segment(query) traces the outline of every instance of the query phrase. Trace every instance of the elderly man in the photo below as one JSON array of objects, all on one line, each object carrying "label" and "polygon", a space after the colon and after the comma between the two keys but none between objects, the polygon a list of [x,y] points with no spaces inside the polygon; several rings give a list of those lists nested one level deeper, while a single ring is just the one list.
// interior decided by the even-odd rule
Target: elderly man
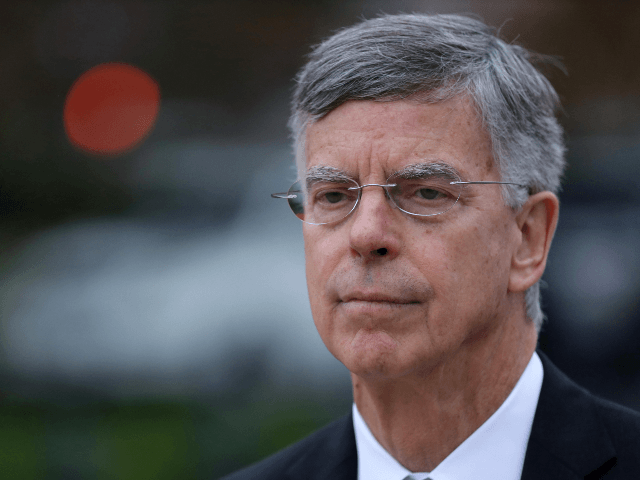
[{"label": "elderly man", "polygon": [[266,460],[228,477],[232,479],[470,480],[640,478],[640,415],[601,400],[576,386],[535,350],[542,319],[538,291],[558,217],[557,191],[564,166],[562,132],[554,115],[559,103],[553,87],[532,65],[528,51],[497,39],[481,21],[459,16],[400,15],[376,18],[339,32],[317,47],[298,77],[291,124],[295,140],[299,180],[283,195],[303,225],[308,289],[314,322],[328,350],[351,371],[354,401],[352,413]]}]

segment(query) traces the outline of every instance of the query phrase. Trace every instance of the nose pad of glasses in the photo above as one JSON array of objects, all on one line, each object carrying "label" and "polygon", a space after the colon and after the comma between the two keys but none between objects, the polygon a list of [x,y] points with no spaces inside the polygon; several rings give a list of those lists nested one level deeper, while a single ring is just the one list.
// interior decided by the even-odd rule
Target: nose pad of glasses
[{"label": "nose pad of glasses", "polygon": [[398,185],[394,184],[366,184],[366,185],[350,188],[350,190],[358,190],[359,196],[361,196],[364,188],[367,187],[382,187],[382,189],[387,200],[391,200],[393,204],[393,201],[391,197],[389,189],[394,188]]}]

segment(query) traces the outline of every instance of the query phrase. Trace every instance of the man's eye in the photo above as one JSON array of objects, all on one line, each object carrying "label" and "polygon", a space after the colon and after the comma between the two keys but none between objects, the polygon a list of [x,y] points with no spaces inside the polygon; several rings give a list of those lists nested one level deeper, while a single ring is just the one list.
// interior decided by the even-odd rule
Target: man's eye
[{"label": "man's eye", "polygon": [[326,188],[321,188],[314,192],[312,194],[313,203],[320,207],[332,207],[341,205],[355,200],[356,194],[345,189],[333,187]]},{"label": "man's eye", "polygon": [[436,189],[430,188],[421,188],[416,191],[416,195],[423,199],[430,200],[434,200],[442,197],[446,195],[445,193]]},{"label": "man's eye", "polygon": [[324,199],[329,203],[334,204],[344,200],[345,196],[344,193],[336,191],[331,191],[323,194]]}]

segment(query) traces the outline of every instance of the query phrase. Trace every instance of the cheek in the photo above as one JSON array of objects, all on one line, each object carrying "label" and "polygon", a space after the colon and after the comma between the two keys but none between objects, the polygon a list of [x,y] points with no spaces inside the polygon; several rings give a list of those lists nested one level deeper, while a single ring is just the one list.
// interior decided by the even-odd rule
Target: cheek
[{"label": "cheek", "polygon": [[318,295],[318,284],[319,280],[318,269],[321,267],[315,257],[317,253],[313,243],[313,239],[308,237],[310,236],[305,233],[304,238],[305,262],[306,278],[309,296],[312,308],[314,307],[314,301]]},{"label": "cheek", "polygon": [[[325,231],[321,234],[311,231],[303,231],[304,235],[306,270],[306,277],[310,304],[313,320],[320,337],[329,351],[336,357],[340,358],[341,345],[347,342],[348,336],[341,327],[335,313],[336,303],[328,288],[328,284],[332,276],[340,264],[340,259],[344,257],[340,252],[339,246],[340,242],[338,238],[331,238],[330,232]],[[305,225],[305,229],[313,229],[314,227]]]},{"label": "cheek", "polygon": [[434,289],[436,296],[447,300],[448,308],[456,308],[457,304],[470,296],[474,296],[476,290],[480,291],[489,286],[486,282],[495,282],[501,278],[505,270],[504,253],[504,245],[496,241],[498,234],[473,227],[466,229],[459,229],[446,235],[433,236],[428,243],[419,250],[420,254],[415,261],[420,264],[420,269]]},{"label": "cheek", "polygon": [[508,254],[508,246],[504,241],[504,231],[499,224],[490,229],[474,227],[447,241],[447,252],[443,254],[449,259],[446,272],[450,277],[452,292],[462,305],[487,301],[492,302],[497,299],[491,297],[500,296],[507,291],[509,274],[510,258]]},{"label": "cheek", "polygon": [[330,301],[327,294],[327,283],[332,273],[335,269],[340,257],[339,250],[339,242],[326,232],[314,232],[313,229],[318,227],[304,225],[303,230],[305,254],[306,272],[306,277],[312,312],[315,318],[323,309],[330,308]]}]

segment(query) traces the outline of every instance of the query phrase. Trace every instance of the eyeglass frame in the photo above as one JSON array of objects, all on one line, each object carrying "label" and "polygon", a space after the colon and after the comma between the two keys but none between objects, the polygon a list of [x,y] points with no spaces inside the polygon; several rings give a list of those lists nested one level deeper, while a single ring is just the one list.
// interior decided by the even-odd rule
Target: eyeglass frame
[{"label": "eyeglass frame", "polygon": [[[351,210],[342,218],[328,222],[316,223],[310,222],[300,219],[291,206],[291,202],[288,203],[294,215],[304,223],[311,225],[327,225],[337,223],[348,217],[357,207],[361,199],[363,187],[377,186],[383,188],[385,192],[385,196],[389,199],[394,207],[406,214],[418,217],[427,217],[440,215],[452,209],[460,198],[460,194],[450,207],[444,211],[433,214],[424,215],[410,212],[400,207],[394,200],[387,190],[387,188],[392,188],[397,186],[397,184],[367,184],[361,185],[354,179],[350,179],[356,186],[347,188],[350,190],[358,190],[358,196]],[[448,183],[452,185],[495,184],[504,185],[512,185],[529,189],[527,185],[512,182],[496,181],[465,181],[459,180]],[[288,199],[297,198],[298,195],[290,194],[291,189],[295,184],[300,182],[300,179],[292,184],[287,192],[273,193],[270,196],[274,198]],[[392,174],[389,178],[393,177],[396,174]]]}]

